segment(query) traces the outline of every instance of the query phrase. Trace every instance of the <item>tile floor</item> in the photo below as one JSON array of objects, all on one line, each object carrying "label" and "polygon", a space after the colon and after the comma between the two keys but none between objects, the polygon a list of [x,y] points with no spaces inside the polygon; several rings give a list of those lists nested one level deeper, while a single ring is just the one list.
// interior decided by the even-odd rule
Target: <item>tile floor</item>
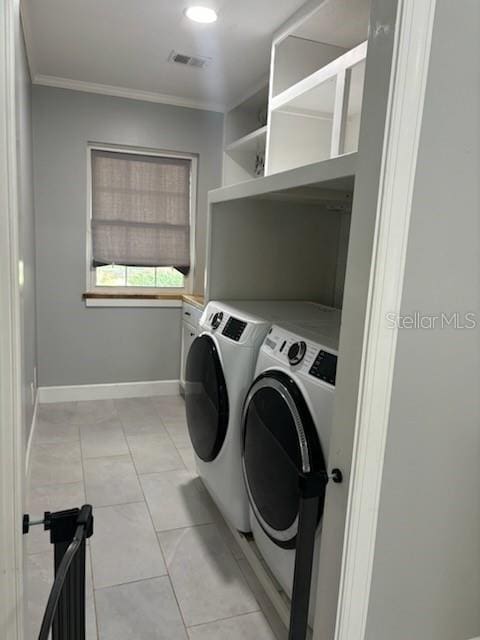
[{"label": "tile floor", "polygon": [[[35,515],[88,503],[94,505],[95,533],[87,547],[87,640],[273,640],[286,637],[286,632],[248,566],[242,553],[196,474],[194,459],[187,432],[183,400],[176,396],[48,404],[40,406],[32,454],[28,512]],[[28,566],[27,581],[30,638],[36,638],[53,577],[52,549],[47,533],[35,526],[27,537]]]}]

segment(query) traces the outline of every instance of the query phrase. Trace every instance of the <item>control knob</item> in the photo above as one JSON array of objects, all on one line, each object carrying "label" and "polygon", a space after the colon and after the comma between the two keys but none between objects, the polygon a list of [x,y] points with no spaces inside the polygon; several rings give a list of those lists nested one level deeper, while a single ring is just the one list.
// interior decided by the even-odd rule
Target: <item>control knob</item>
[{"label": "control knob", "polygon": [[215,313],[211,321],[211,325],[214,330],[218,328],[220,325],[223,319],[223,312],[218,312],[216,313]]},{"label": "control knob", "polygon": [[292,344],[288,351],[288,360],[291,365],[298,365],[303,359],[305,355],[307,347],[306,343],[304,341],[300,341]]}]

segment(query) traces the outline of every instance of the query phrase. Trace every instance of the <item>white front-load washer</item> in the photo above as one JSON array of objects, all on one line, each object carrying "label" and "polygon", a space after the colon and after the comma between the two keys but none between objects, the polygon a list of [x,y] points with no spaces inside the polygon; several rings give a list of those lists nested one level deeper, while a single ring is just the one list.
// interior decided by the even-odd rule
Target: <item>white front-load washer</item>
[{"label": "white front-load washer", "polygon": [[[314,324],[308,320],[298,326],[273,326],[264,341],[259,353],[254,380],[247,394],[243,412],[242,466],[250,504],[251,528],[256,545],[270,569],[286,593],[291,597],[292,592],[300,501],[299,475],[313,471],[326,472],[332,422],[340,322],[340,312],[336,311],[328,317],[328,322]],[[320,512],[315,540],[309,620],[312,625],[317,582],[322,513]]]},{"label": "white front-load washer", "polygon": [[304,302],[246,301],[224,302],[208,302],[200,321],[200,334],[193,343],[187,356],[185,394],[188,430],[195,454],[197,469],[206,487],[223,515],[233,527],[242,532],[250,532],[249,504],[242,469],[242,409],[246,394],[253,378],[259,349],[272,324],[279,321],[291,322],[316,316],[327,317],[336,312],[325,306]]}]

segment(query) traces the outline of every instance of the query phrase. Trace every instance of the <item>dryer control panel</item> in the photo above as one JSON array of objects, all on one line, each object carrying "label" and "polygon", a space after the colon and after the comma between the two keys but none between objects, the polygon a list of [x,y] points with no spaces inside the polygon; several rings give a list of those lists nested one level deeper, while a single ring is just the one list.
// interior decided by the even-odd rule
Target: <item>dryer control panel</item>
[{"label": "dryer control panel", "polygon": [[320,349],[316,358],[309,371],[310,375],[322,380],[334,386],[336,381],[337,355],[328,352],[322,349]]},{"label": "dryer control panel", "polygon": [[[336,350],[324,345],[319,341],[323,337],[328,343],[328,336],[323,336],[319,331],[318,342],[303,335],[298,335],[279,326],[273,326],[264,341],[261,351],[281,362],[295,373],[310,376],[331,386],[335,386],[338,354]],[[310,330],[310,334],[315,333]]]}]

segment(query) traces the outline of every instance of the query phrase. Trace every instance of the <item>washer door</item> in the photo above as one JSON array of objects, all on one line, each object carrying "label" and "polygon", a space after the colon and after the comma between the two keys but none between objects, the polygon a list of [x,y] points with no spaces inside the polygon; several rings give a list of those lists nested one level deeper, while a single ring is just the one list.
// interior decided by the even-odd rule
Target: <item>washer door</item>
[{"label": "washer door", "polygon": [[229,415],[227,388],[217,348],[211,337],[207,335],[202,335],[194,340],[190,348],[186,365],[185,396],[187,421],[190,438],[195,452],[200,459],[206,462],[210,462],[216,458],[224,442],[227,430]]},{"label": "washer door", "polygon": [[[295,548],[300,500],[299,473],[325,470],[325,461],[316,428],[302,393],[290,376],[278,371],[270,371],[259,376],[251,386],[244,406],[243,423],[243,466],[246,484],[252,509],[261,527],[274,543],[283,548]],[[317,515],[320,521],[322,512]]]}]

